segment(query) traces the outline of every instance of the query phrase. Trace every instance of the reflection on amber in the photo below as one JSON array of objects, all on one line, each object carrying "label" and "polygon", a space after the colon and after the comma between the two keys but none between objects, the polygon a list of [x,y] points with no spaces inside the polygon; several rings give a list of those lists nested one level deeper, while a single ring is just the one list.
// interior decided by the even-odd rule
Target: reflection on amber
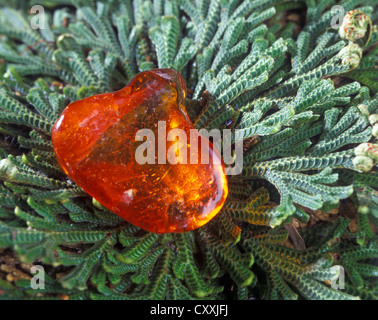
[{"label": "reflection on amber", "polygon": [[[179,73],[170,69],[158,69],[140,73],[134,78],[128,86],[118,92],[97,95],[69,104],[53,127],[52,138],[54,149],[60,164],[69,177],[103,205],[129,222],[143,229],[156,233],[185,232],[202,226],[214,217],[224,204],[228,191],[226,178],[223,164],[214,164],[213,159],[220,159],[220,155],[210,142],[203,137],[197,137],[200,142],[208,142],[210,158],[209,164],[191,164],[189,160],[192,144],[189,144],[190,130],[194,128],[185,110],[185,99],[186,93],[185,82]],[[167,132],[172,128],[181,128],[188,136],[187,164],[142,164],[138,164],[135,159],[135,151],[142,142],[135,141],[136,132],[140,129],[151,129],[158,136],[158,121],[166,121]],[[166,149],[173,145],[175,141],[166,141]],[[158,150],[158,139],[155,138],[155,150]],[[201,159],[201,149],[199,148],[197,159]]]}]

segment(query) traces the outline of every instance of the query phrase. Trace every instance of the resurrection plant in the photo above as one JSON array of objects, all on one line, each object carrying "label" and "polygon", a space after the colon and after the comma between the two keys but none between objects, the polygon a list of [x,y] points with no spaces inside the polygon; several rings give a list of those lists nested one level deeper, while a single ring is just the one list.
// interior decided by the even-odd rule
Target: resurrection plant
[{"label": "resurrection plant", "polygon": [[[111,1],[55,0],[43,1],[43,28],[32,28],[34,1],[9,0],[0,10],[0,130],[1,134],[0,189],[0,298],[9,299],[377,299],[378,251],[376,228],[378,221],[378,177],[374,169],[378,159],[378,68],[377,2],[356,0],[343,1],[323,0],[171,0],[115,0]],[[69,103],[93,95],[122,89],[138,73],[157,68],[171,68],[180,72],[188,86],[187,111],[196,128],[233,129],[232,142],[243,140],[243,173],[228,177],[229,194],[221,212],[206,225],[189,232],[159,234],[145,231],[127,222],[105,208],[69,179],[58,164],[51,142],[51,128]],[[46,272],[44,288],[32,289],[33,265],[42,266]],[[335,7],[345,10],[341,17]]]}]

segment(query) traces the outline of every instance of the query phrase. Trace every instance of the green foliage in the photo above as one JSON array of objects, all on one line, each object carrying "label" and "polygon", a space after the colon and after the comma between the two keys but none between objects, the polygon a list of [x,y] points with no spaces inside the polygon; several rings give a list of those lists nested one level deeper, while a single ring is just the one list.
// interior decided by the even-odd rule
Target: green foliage
[{"label": "green foliage", "polygon": [[[28,280],[20,279],[11,283],[0,278],[0,299],[57,299],[63,296],[72,299],[224,299],[232,296],[236,299],[377,299],[377,239],[374,232],[378,223],[377,175],[373,168],[376,163],[376,149],[360,151],[357,146],[367,142],[376,143],[378,98],[377,93],[377,30],[375,25],[365,54],[356,43],[349,43],[330,27],[335,1],[233,0],[167,1],[155,0],[115,1],[49,0],[46,4],[46,29],[31,29],[28,9],[33,1],[13,1],[0,9],[0,131],[5,141],[0,150],[0,249],[7,249],[24,263],[42,264],[48,271],[45,289],[32,290]],[[244,146],[243,171],[239,176],[229,176],[229,196],[220,214],[204,227],[184,234],[155,234],[146,232],[128,223],[103,207],[67,178],[57,163],[50,139],[52,126],[68,103],[91,95],[121,89],[136,73],[158,67],[173,68],[181,72],[188,86],[188,112],[197,128],[233,128],[232,142],[242,141]],[[288,248],[288,226],[295,220],[306,224],[312,210],[330,211],[346,201],[356,208],[357,233],[351,233],[347,228],[350,220],[343,218],[299,230],[306,249],[300,250]],[[377,4],[373,1],[342,0],[344,10],[361,9],[376,23]],[[297,32],[294,23],[281,24],[288,9],[307,10],[306,25]],[[343,267],[345,271],[345,290],[332,289],[332,282],[341,275]]]}]

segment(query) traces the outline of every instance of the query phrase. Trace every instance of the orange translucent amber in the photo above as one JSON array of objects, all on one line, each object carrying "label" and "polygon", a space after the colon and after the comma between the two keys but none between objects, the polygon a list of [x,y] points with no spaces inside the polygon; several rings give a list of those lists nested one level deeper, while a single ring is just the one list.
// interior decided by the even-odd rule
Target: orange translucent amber
[{"label": "orange translucent amber", "polygon": [[[227,181],[224,170],[224,166],[219,153],[207,139],[199,135],[200,145],[205,141],[209,143],[208,151],[210,156],[208,164],[190,162],[174,164],[168,162],[161,164],[139,164],[135,157],[136,150],[143,142],[134,140],[138,129],[151,129],[158,137],[158,121],[166,121],[166,131],[177,127],[185,131],[188,137],[187,156],[191,155],[191,146],[189,141],[190,129],[194,129],[185,109],[186,86],[184,80],[178,72],[170,69],[155,69],[138,74],[125,88],[116,92],[96,95],[74,102],[67,107],[53,127],[52,136],[53,147],[61,166],[67,175],[89,194],[106,207],[129,222],[143,229],[156,233],[185,232],[202,226],[214,217],[220,210],[224,203],[228,193]],[[167,150],[175,141],[165,141]],[[160,140],[156,138],[155,142],[157,151]],[[201,148],[198,148],[198,158],[201,159]]]}]

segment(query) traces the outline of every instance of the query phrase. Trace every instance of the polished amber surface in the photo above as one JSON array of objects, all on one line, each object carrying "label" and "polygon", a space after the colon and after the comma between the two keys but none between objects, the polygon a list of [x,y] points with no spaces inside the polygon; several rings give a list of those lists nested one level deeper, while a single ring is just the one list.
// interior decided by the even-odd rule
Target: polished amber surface
[{"label": "polished amber surface", "polygon": [[[127,86],[120,91],[92,96],[68,105],[54,126],[52,134],[53,147],[59,162],[66,174],[88,193],[103,205],[129,222],[143,229],[156,233],[185,232],[202,226],[214,217],[223,205],[228,193],[227,181],[224,171],[224,166],[219,153],[207,139],[197,134],[196,138],[200,141],[198,151],[198,164],[189,159],[195,150],[190,139],[190,129],[194,129],[185,109],[186,88],[184,80],[178,72],[170,69],[155,69],[138,74]],[[164,146],[167,151],[172,145],[177,144],[177,139],[173,141],[162,141],[158,128],[158,121],[165,121],[167,134],[171,129],[178,128],[184,130],[187,135],[187,164],[181,163],[173,164],[168,161],[161,163],[158,158],[158,144],[165,142]],[[134,140],[139,129],[150,129],[155,135],[156,162],[141,164],[136,161],[135,153],[140,145],[147,142]],[[201,162],[201,146],[204,141],[210,143],[207,151],[210,155],[208,164]]]}]

